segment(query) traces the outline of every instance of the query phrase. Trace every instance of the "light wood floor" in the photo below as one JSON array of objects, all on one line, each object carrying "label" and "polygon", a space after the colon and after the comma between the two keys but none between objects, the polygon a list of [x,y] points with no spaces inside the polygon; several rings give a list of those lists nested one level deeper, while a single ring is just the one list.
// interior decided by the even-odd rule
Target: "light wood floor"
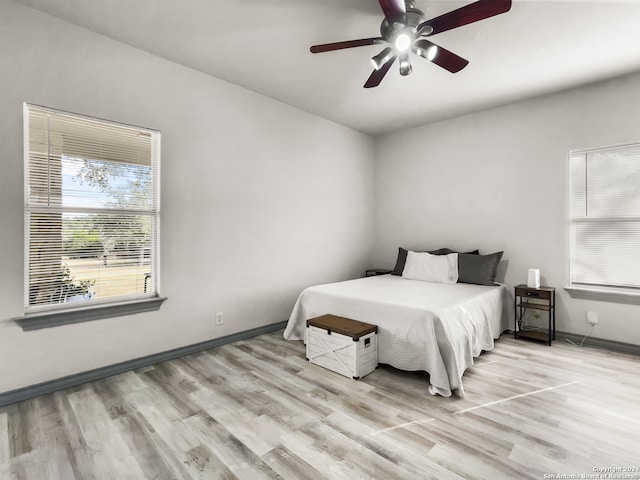
[{"label": "light wood floor", "polygon": [[357,382],[305,362],[303,343],[285,341],[277,332],[35,399],[0,409],[0,479],[212,479],[216,478],[353,479],[543,479],[545,474],[594,474],[594,468],[615,466],[640,467],[640,357],[557,343],[552,347],[513,339],[506,335],[497,342],[495,350],[481,355],[464,376],[466,399],[428,396],[424,374],[401,372],[384,366]]}]

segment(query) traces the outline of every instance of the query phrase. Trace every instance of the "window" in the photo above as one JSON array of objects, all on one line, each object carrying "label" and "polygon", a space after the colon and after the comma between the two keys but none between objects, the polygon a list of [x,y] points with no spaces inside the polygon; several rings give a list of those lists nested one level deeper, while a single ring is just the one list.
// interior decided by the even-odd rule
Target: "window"
[{"label": "window", "polygon": [[27,313],[131,302],[157,296],[158,278],[159,164],[160,132],[109,122],[26,104],[24,110],[25,134],[25,305]]},{"label": "window", "polygon": [[589,150],[571,151],[570,156],[571,249],[570,256],[570,286],[619,291],[623,290],[640,292],[640,144],[633,144]]}]

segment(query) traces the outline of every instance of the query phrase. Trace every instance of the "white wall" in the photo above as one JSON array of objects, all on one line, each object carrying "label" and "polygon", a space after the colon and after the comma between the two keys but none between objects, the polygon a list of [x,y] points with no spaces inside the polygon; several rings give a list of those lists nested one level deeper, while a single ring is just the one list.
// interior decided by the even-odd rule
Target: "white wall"
[{"label": "white wall", "polygon": [[[7,0],[0,0],[0,251],[0,392],[287,319],[298,293],[308,285],[361,276],[371,252],[373,227],[373,141],[368,137],[270,99],[121,44]],[[23,315],[23,192],[22,103],[26,102],[155,129],[162,131],[161,295],[169,297],[160,311],[24,333],[10,318]],[[214,327],[215,311],[225,312],[225,325]]]},{"label": "white wall", "polygon": [[558,305],[558,330],[579,334],[587,333],[586,309],[599,312],[600,322],[592,334],[596,337],[640,345],[640,308],[638,304],[573,298],[563,289],[568,283],[568,150],[640,140],[640,73],[607,82],[448,120],[379,138],[376,145],[376,241],[373,258],[375,265],[393,267],[398,246],[409,248],[437,248],[445,246],[462,250],[477,248],[485,254],[504,249],[503,277],[510,286],[526,282],[527,268],[540,268],[543,283],[557,287]]}]

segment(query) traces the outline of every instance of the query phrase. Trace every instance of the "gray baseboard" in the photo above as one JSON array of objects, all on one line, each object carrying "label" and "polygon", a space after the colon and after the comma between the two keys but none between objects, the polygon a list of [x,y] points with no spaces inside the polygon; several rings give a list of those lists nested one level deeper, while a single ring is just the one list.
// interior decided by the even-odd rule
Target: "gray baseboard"
[{"label": "gray baseboard", "polygon": [[[592,337],[587,337],[584,341],[583,345],[586,346],[600,348],[613,351],[638,355],[640,355],[640,346],[626,343]],[[580,344],[584,337],[584,335],[580,335],[564,332],[556,332],[556,339],[558,340],[567,339],[576,344]]]},{"label": "gray baseboard", "polygon": [[260,335],[273,332],[284,328],[288,322],[285,321],[251,329],[226,336],[158,353],[79,373],[6,392],[0,394],[0,407],[26,400],[42,395],[72,387],[154,364],[178,358],[238,341],[248,339]]}]

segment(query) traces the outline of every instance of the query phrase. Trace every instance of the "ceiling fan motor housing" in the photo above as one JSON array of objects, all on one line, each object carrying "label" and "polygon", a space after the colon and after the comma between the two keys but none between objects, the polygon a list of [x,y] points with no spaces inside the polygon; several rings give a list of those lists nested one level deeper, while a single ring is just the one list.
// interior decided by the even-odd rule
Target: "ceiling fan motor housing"
[{"label": "ceiling fan motor housing", "polygon": [[388,41],[392,42],[396,32],[407,29],[408,28],[411,33],[416,34],[418,25],[425,21],[425,17],[424,13],[416,8],[413,1],[406,1],[406,11],[404,23],[396,22],[392,25],[390,25],[387,19],[383,19],[380,28],[381,36]]}]

